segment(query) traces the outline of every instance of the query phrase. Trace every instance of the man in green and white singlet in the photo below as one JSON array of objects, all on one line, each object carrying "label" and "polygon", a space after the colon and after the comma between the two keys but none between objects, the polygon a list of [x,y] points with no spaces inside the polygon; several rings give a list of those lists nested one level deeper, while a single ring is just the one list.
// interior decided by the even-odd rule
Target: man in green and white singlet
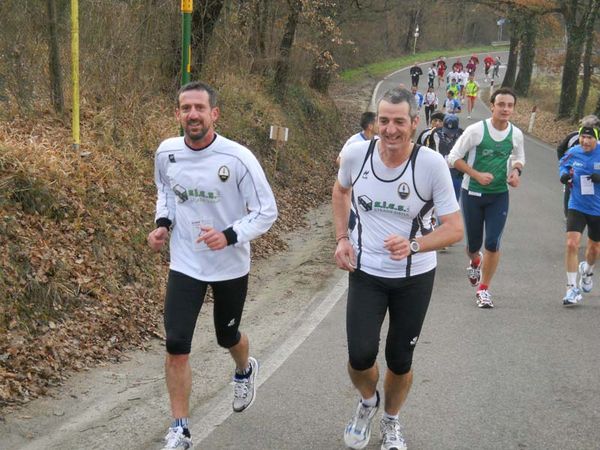
[{"label": "man in green and white singlet", "polygon": [[[472,286],[478,287],[476,297],[478,308],[490,308],[494,306],[488,289],[498,265],[500,254],[500,243],[507,217],[509,203],[508,186],[518,188],[525,159],[522,132],[509,121],[514,109],[517,97],[511,88],[500,88],[491,95],[491,105],[492,117],[467,127],[447,157],[449,165],[464,173],[461,195],[461,200],[467,238],[467,254],[471,260],[466,272]],[[485,229],[485,251],[483,255],[480,250],[484,242]]]}]

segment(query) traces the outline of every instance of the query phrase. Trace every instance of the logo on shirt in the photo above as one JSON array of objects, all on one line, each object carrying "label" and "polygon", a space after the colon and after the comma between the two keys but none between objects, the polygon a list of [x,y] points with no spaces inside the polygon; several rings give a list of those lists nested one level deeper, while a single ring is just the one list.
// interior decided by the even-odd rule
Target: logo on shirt
[{"label": "logo on shirt", "polygon": [[361,207],[364,211],[371,211],[373,208],[373,202],[369,197],[365,195],[362,195],[358,197],[358,202]]},{"label": "logo on shirt", "polygon": [[230,172],[227,166],[221,166],[218,171],[218,175],[220,179],[222,182],[226,182],[230,176]]},{"label": "logo on shirt", "polygon": [[405,200],[406,199],[410,196],[410,189],[407,183],[403,182],[398,186],[398,195],[399,195],[401,199]]},{"label": "logo on shirt", "polygon": [[371,171],[366,170],[368,171],[364,171],[362,177],[363,179],[367,179],[370,172]]},{"label": "logo on shirt", "polygon": [[195,189],[188,189],[178,184],[177,184],[172,187],[173,193],[178,197],[178,203],[182,203],[191,200],[195,202],[216,203],[220,201],[220,192],[217,190],[211,191]]},{"label": "logo on shirt", "polygon": [[373,211],[379,212],[390,213],[407,217],[411,216],[410,215],[410,208],[404,205],[393,203],[395,202],[379,201],[375,201],[373,204]]},{"label": "logo on shirt", "polygon": [[174,154],[169,154],[169,160],[171,163],[175,163],[176,162]]},{"label": "logo on shirt", "polygon": [[178,197],[180,203],[187,201],[189,197],[188,198],[187,190],[183,187],[181,185],[177,184],[178,185],[173,186],[173,190],[174,194]]}]

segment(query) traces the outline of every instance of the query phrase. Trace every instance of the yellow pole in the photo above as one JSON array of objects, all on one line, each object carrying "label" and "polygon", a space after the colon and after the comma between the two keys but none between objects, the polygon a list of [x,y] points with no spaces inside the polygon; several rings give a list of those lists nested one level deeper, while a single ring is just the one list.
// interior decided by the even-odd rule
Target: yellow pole
[{"label": "yellow pole", "polygon": [[79,150],[80,144],[80,115],[79,74],[79,29],[78,6],[78,0],[71,0],[71,42],[72,74],[72,128],[73,146],[74,150]]}]

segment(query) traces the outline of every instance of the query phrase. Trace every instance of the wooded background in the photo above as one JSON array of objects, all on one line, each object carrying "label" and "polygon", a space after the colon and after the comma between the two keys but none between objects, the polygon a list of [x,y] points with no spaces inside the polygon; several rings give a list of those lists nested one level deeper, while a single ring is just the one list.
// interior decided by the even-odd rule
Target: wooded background
[{"label": "wooded background", "polygon": [[[322,92],[327,92],[332,79],[339,70],[411,52],[414,46],[414,31],[418,23],[420,34],[415,46],[417,50],[444,49],[474,44],[487,44],[499,38],[497,19],[506,18],[502,36],[511,42],[511,56],[504,84],[515,86],[521,95],[527,95],[537,53],[536,48],[552,51],[551,65],[563,65],[563,73],[558,117],[580,117],[583,113],[588,95],[594,55],[594,30],[599,8],[598,0],[487,0],[469,1],[320,0],[204,0],[194,2],[192,48],[193,78],[211,79],[224,72],[263,76],[281,96],[289,83],[304,82]],[[157,92],[171,92],[178,84],[180,61],[180,2],[176,0],[80,0],[81,71],[84,102],[117,108],[124,99],[143,102],[147,96]],[[70,0],[3,0],[0,4],[0,100],[8,117],[38,108],[34,105],[49,98],[57,112],[62,113],[69,102],[68,90],[70,50],[69,22]]]}]

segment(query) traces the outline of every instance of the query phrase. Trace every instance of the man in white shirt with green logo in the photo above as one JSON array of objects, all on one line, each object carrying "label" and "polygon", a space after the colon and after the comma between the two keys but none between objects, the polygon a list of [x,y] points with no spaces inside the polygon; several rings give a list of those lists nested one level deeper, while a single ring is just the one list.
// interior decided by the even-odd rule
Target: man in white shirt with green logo
[{"label": "man in white shirt with green logo", "polygon": [[[516,95],[511,88],[500,88],[493,93],[491,99],[492,117],[467,127],[447,157],[449,165],[464,173],[461,196],[462,207],[467,237],[467,253],[470,259],[467,274],[471,285],[478,288],[476,294],[477,306],[481,308],[490,308],[494,306],[488,289],[499,262],[500,254],[500,242],[507,217],[509,203],[508,186],[518,188],[525,159],[522,132],[509,122],[516,102]],[[482,256],[481,250],[482,244],[485,229],[485,252]]]}]

